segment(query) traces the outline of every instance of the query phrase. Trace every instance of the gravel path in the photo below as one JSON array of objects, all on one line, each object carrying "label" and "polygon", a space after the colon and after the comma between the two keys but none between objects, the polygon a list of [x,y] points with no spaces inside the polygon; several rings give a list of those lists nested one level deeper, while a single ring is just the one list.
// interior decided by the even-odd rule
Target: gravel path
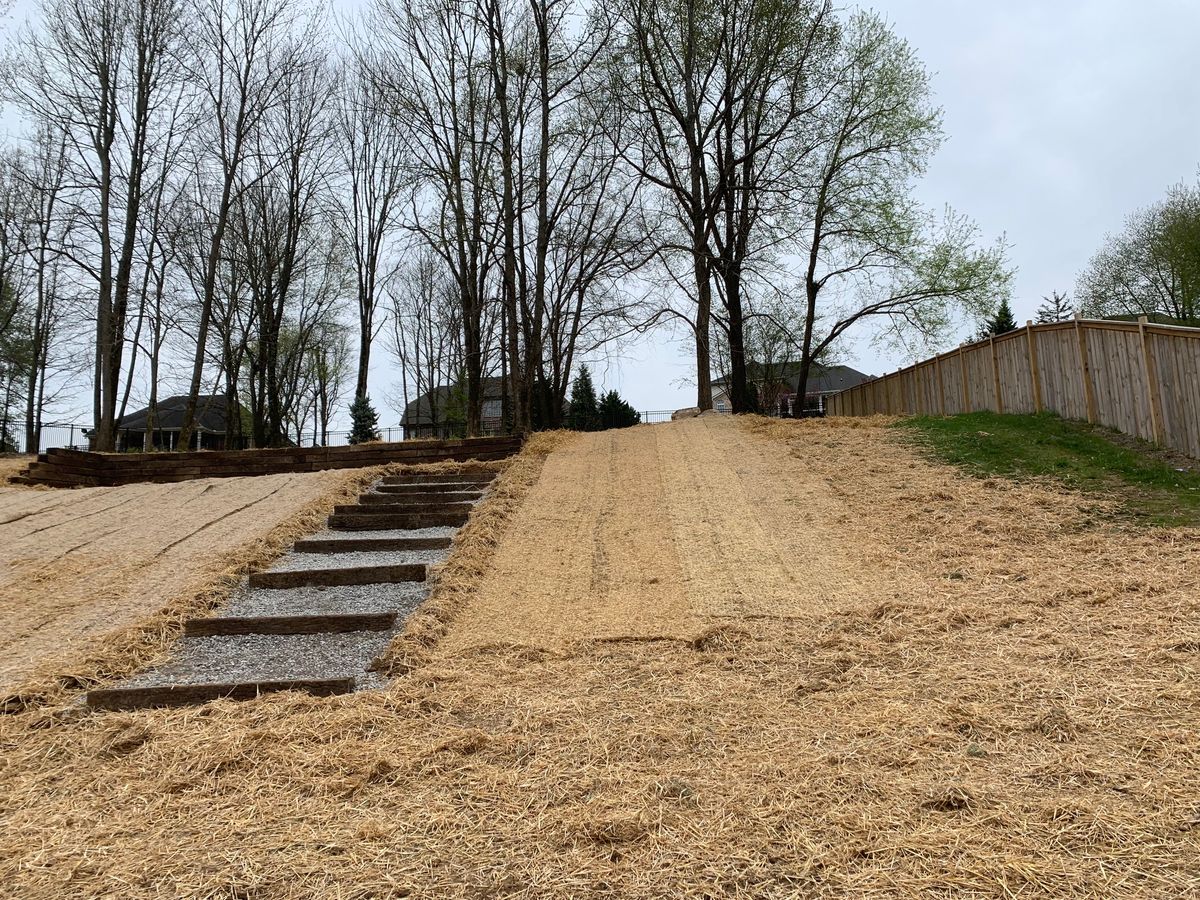
[{"label": "gravel path", "polygon": [[308,678],[331,678],[363,675],[375,657],[385,649],[394,635],[390,632],[353,632],[347,633],[300,635],[250,635],[186,638],[180,641],[175,657],[167,664],[129,679],[122,687],[143,687],[192,683],[221,683]]},{"label": "gravel path", "polygon": [[331,554],[307,553],[289,554],[278,561],[268,569],[273,572],[308,571],[322,569],[349,569],[414,563],[437,564],[445,560],[448,555],[448,550],[408,550],[404,551],[357,551]]},{"label": "gravel path", "polygon": [[407,616],[423,601],[429,590],[424,582],[409,583],[318,587],[311,586],[282,589],[241,591],[221,614],[225,616],[272,616],[397,611]]}]

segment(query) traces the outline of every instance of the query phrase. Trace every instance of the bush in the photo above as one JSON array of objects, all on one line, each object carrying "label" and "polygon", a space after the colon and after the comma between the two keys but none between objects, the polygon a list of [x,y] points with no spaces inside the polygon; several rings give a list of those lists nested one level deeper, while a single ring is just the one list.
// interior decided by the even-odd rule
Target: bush
[{"label": "bush", "polygon": [[630,427],[640,423],[640,414],[614,390],[610,390],[601,399],[598,409],[599,417],[602,429]]}]

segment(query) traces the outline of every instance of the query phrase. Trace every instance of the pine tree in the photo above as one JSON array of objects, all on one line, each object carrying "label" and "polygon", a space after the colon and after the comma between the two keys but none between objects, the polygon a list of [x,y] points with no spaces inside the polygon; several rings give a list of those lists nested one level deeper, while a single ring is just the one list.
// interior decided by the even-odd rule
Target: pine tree
[{"label": "pine tree", "polygon": [[1069,320],[1074,314],[1068,294],[1055,291],[1048,297],[1043,297],[1044,302],[1037,309],[1036,320],[1037,324],[1050,324]]},{"label": "pine tree", "polygon": [[569,428],[578,431],[596,431],[599,427],[599,414],[597,396],[590,372],[586,366],[582,366],[572,385],[567,419]]},{"label": "pine tree", "polygon": [[378,428],[378,416],[371,404],[368,396],[364,395],[356,398],[350,408],[352,424],[349,439],[349,444],[358,444],[381,440]]},{"label": "pine tree", "polygon": [[995,314],[986,324],[987,335],[998,336],[1016,330],[1017,326],[1015,319],[1007,298],[1003,298]]},{"label": "pine tree", "polygon": [[640,423],[640,414],[614,390],[609,390],[601,399],[598,409],[600,424],[600,428],[626,428]]}]

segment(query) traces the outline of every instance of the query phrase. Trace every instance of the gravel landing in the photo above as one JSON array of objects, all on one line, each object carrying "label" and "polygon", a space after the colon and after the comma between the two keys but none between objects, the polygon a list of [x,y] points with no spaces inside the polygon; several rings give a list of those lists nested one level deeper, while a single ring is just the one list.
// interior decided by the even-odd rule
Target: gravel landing
[{"label": "gravel landing", "polygon": [[158,668],[135,676],[122,683],[121,687],[143,687],[182,684],[223,683],[311,678],[331,678],[351,676],[362,680],[361,687],[374,686],[373,680],[365,678],[368,666],[388,645],[395,633],[391,631],[304,635],[251,635],[187,638],[180,640],[173,660]]},{"label": "gravel landing", "polygon": [[360,551],[330,554],[313,554],[309,553],[289,554],[278,561],[268,569],[273,572],[306,571],[321,569],[348,569],[416,563],[435,564],[442,562],[448,555],[448,550],[409,550],[407,551]]},{"label": "gravel landing", "polygon": [[273,616],[398,611],[403,621],[427,596],[428,586],[423,581],[410,583],[319,587],[312,586],[293,588],[251,591],[241,590],[235,595],[228,607],[216,614],[222,616]]}]

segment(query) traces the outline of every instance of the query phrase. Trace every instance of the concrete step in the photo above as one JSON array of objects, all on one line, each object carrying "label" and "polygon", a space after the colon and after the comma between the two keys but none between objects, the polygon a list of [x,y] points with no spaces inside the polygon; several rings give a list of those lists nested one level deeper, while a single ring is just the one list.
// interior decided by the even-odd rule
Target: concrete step
[{"label": "concrete step", "polygon": [[397,617],[397,612],[378,612],[374,613],[352,613],[317,615],[268,616],[223,616],[191,620],[184,624],[184,634],[193,637],[203,636],[261,634],[282,635],[336,633],[363,631],[384,631],[394,627]]},{"label": "concrete step", "polygon": [[280,589],[313,586],[336,586],[382,584],[392,584],[406,582],[420,582],[426,580],[428,566],[424,563],[384,565],[339,568],[277,570],[251,573],[248,586],[252,589]]},{"label": "concrete step", "polygon": [[435,505],[447,503],[454,503],[473,502],[479,500],[484,494],[480,491],[457,491],[440,493],[432,492],[398,494],[386,492],[382,493],[372,492],[360,494],[359,503],[363,505],[394,504],[402,503],[416,505]]},{"label": "concrete step", "polygon": [[336,554],[370,552],[401,552],[450,549],[452,537],[376,537],[364,536],[349,538],[310,538],[297,541],[293,548],[293,552],[301,554]]},{"label": "concrete step", "polygon": [[329,696],[353,692],[356,680],[352,677],[340,677],[212,683],[193,683],[136,687],[122,687],[89,691],[87,698],[89,707],[100,710],[132,710],[153,707],[172,707],[204,703],[218,699],[252,699],[262,694],[290,690],[301,691],[317,696]]},{"label": "concrete step", "polygon": [[488,484],[495,478],[496,472],[466,472],[464,473],[429,473],[386,476],[381,480],[381,484],[390,486],[399,485],[430,484]]},{"label": "concrete step", "polygon": [[[468,504],[464,509],[444,512],[415,511],[345,512],[337,512],[329,518],[329,528],[340,531],[408,529],[419,529],[444,526],[459,527],[465,524],[468,519],[470,508]],[[381,511],[387,507],[380,507]]]}]

